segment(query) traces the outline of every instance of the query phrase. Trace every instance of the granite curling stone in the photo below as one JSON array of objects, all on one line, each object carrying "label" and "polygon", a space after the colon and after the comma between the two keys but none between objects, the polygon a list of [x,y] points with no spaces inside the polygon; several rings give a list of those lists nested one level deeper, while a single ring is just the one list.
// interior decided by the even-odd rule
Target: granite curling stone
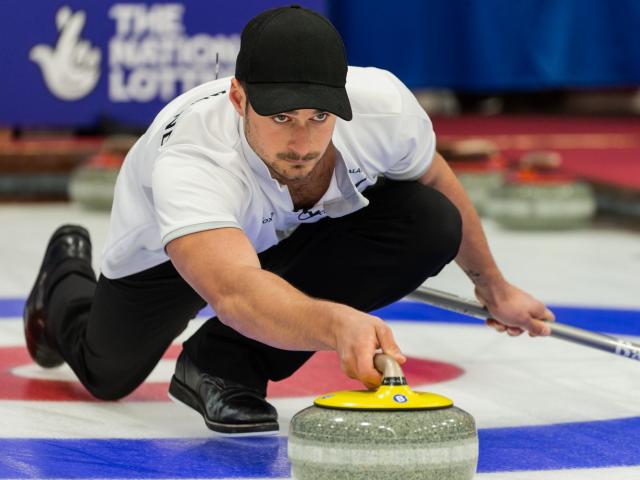
[{"label": "granite curling stone", "polygon": [[504,183],[507,164],[506,160],[496,145],[491,141],[479,138],[473,138],[438,143],[438,151],[442,154],[462,185],[477,211],[482,216],[485,211],[485,206],[492,193],[501,188]]},{"label": "granite curling stone", "polygon": [[389,355],[377,354],[374,362],[377,369],[383,373],[382,385],[375,391],[348,391],[329,394],[317,398],[313,405],[297,413],[289,425],[288,454],[292,467],[292,478],[302,480],[400,480],[468,480],[474,477],[478,456],[478,437],[474,419],[470,414],[454,406],[452,401],[440,395],[411,391],[400,367]]},{"label": "granite curling stone", "polygon": [[524,230],[563,230],[582,227],[589,224],[596,212],[596,201],[591,186],[560,170],[562,158],[555,152],[532,152],[523,157],[517,170],[510,175],[502,189],[493,193],[484,206],[487,215],[505,227]]},{"label": "granite curling stone", "polygon": [[120,168],[128,151],[135,142],[137,138],[126,135],[108,137],[104,143],[101,150],[84,164],[73,171],[69,180],[69,196],[72,201],[87,209],[109,211],[112,205],[115,186]]}]

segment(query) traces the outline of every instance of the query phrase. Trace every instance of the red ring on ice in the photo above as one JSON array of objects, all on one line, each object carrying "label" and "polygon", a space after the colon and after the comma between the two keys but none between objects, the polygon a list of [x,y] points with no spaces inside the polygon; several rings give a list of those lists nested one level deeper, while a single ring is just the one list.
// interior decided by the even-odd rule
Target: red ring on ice
[{"label": "red ring on ice", "polygon": [[[15,375],[11,369],[33,362],[24,346],[0,347],[0,400],[43,401],[96,401],[78,381],[49,380]],[[332,391],[364,388],[359,382],[347,378],[339,369],[339,361],[336,352],[318,352],[297,372],[291,377],[283,381],[269,383],[268,396],[272,398],[315,396]],[[454,365],[437,361],[410,357],[403,368],[409,384],[415,386],[437,383],[458,378],[465,371]],[[145,382],[123,401],[167,401],[168,380],[163,382]],[[181,345],[172,345],[163,358],[167,360],[176,359],[181,349]]]}]

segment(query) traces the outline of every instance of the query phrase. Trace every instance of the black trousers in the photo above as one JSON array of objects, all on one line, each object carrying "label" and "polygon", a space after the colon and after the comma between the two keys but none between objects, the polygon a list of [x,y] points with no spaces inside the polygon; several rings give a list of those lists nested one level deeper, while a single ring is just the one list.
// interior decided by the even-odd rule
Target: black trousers
[{"label": "black trousers", "polygon": [[[370,311],[387,305],[410,293],[429,277],[435,275],[457,255],[461,239],[461,220],[458,211],[448,199],[437,191],[416,182],[385,181],[363,192],[370,202],[368,207],[341,218],[326,218],[316,223],[301,225],[290,237],[259,255],[262,268],[277,274],[308,295],[343,303],[364,311]],[[118,399],[132,392],[149,374],[172,342],[207,303],[181,278],[170,261],[149,269],[120,279],[98,278],[88,266],[68,268],[50,292],[47,311],[50,331],[66,361],[86,388],[95,396],[102,399]],[[203,371],[265,391],[268,380],[280,380],[292,375],[314,352],[280,350],[245,337],[212,317],[182,345],[191,360]]]}]

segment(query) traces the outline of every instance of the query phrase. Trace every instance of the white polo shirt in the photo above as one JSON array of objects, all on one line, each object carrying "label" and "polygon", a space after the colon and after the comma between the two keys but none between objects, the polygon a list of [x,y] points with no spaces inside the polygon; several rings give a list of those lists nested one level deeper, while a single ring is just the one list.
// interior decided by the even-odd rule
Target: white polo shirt
[{"label": "white polo shirt", "polygon": [[332,139],[338,154],[331,184],[327,192],[312,209],[295,211],[288,189],[272,178],[266,166],[249,146],[244,135],[243,122],[228,98],[231,77],[203,84],[174,99],[158,115],[147,131],[128,153],[117,180],[109,230],[102,258],[101,271],[108,279],[120,278],[158,265],[169,259],[164,249],[167,243],[181,236],[205,230],[226,227],[241,228],[259,254],[292,233],[298,225],[317,221],[325,217],[340,217],[367,206],[368,200],[360,193],[381,175],[398,180],[413,180],[423,175],[430,166],[435,149],[435,137],[430,120],[411,92],[390,72],[374,68],[349,67],[346,86],[354,117],[348,122],[338,118]]}]

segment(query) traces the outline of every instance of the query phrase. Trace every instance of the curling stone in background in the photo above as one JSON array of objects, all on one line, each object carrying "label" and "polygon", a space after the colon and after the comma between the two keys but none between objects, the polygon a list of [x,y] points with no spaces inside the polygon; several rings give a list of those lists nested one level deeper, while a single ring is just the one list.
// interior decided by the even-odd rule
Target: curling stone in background
[{"label": "curling stone in background", "polygon": [[69,195],[72,201],[88,209],[109,211],[112,205],[115,185],[119,170],[129,149],[130,149],[138,138],[126,135],[120,135],[106,138],[100,151],[94,155],[84,164],[72,172],[69,181]]},{"label": "curling stone in background", "polygon": [[594,194],[590,186],[571,175],[561,171],[561,156],[556,152],[530,152],[520,160],[517,170],[509,175],[503,188],[493,193],[486,203],[486,214],[504,226],[515,229],[567,229],[583,227],[591,221],[596,211],[596,202]]},{"label": "curling stone in background", "polygon": [[382,385],[375,391],[346,391],[323,395],[315,400],[314,405],[297,413],[291,420],[288,441],[288,453],[292,468],[292,479],[303,480],[468,480],[474,477],[478,456],[478,437],[474,419],[470,414],[454,406],[451,400],[433,393],[414,392],[410,389],[398,364],[389,356],[379,353],[375,358],[376,368],[383,373]]},{"label": "curling stone in background", "polygon": [[437,149],[447,161],[466,191],[479,214],[483,215],[485,208],[485,203],[492,193],[501,187],[504,182],[504,172],[506,168],[506,160],[500,152],[496,144],[488,140],[478,138],[439,142]]},{"label": "curling stone in background", "polygon": [[98,151],[102,142],[95,139],[80,139],[63,135],[54,137],[35,135],[31,136],[26,132],[20,139],[15,139],[8,135],[0,141],[0,201],[66,201],[68,197],[68,184],[70,172],[84,162],[89,157]]}]

